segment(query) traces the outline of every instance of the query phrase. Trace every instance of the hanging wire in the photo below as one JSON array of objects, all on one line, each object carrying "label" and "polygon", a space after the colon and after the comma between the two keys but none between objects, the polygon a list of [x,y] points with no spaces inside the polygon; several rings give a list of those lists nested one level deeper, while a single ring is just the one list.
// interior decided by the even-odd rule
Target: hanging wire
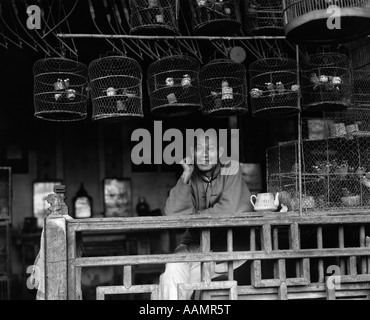
[{"label": "hanging wire", "polygon": [[[19,44],[17,44],[18,47],[22,49],[23,49],[23,43],[24,43],[32,49],[38,52],[37,47],[34,46],[27,41],[20,37],[18,33],[14,32],[14,31],[7,23],[3,17],[3,16],[4,15],[0,14],[1,19],[5,26],[14,36],[18,38]],[[2,10],[1,1],[0,3],[0,12],[4,11]],[[15,43],[14,41],[13,43]]]},{"label": "hanging wire", "polygon": [[44,34],[42,38],[45,38],[46,36],[60,25],[69,18],[69,17],[74,11],[79,1],[80,0],[75,0],[75,3],[71,10],[64,18],[65,19],[63,19],[53,27],[54,28],[50,30],[45,34]]},{"label": "hanging wire", "polygon": [[[27,32],[24,27],[22,22],[19,20],[18,15],[18,11],[15,4],[15,0],[12,0],[13,4],[13,9],[14,7],[15,14],[19,23],[25,32],[31,37],[32,37],[35,43],[49,56],[50,56],[50,50],[51,50],[56,54],[60,56],[60,54],[46,41],[40,36],[38,30],[36,29],[34,30],[35,34],[36,34],[40,37],[42,42],[46,45],[46,49],[37,41],[36,41],[35,37],[34,37]],[[25,2],[25,6],[28,7],[28,5],[26,1]],[[43,16],[42,14],[41,16]]]},{"label": "hanging wire", "polygon": [[[91,0],[88,0],[89,3],[90,13],[93,23],[95,27],[101,35],[102,34],[103,34],[100,29],[95,20],[95,11]],[[113,42],[108,39],[105,40],[114,48],[123,55],[125,54],[113,43]]]}]

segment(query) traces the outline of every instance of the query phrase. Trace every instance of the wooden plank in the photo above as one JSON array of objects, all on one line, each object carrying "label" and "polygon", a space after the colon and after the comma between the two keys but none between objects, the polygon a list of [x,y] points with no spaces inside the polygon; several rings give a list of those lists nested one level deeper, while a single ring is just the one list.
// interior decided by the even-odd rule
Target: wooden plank
[{"label": "wooden plank", "polygon": [[[229,252],[233,252],[233,231],[232,229],[228,229],[227,232],[227,251]],[[233,263],[231,260],[228,264],[228,280],[230,281],[234,280]]]},{"label": "wooden plank", "polygon": [[287,278],[286,281],[287,286],[298,286],[309,285],[310,283],[309,279],[301,277],[297,277],[295,278]]},{"label": "wooden plank", "polygon": [[231,214],[223,216],[202,215],[182,216],[135,217],[119,218],[97,218],[75,219],[70,222],[72,228],[77,231],[90,230],[88,231],[101,230],[128,230],[165,229],[192,228],[227,227],[241,227],[245,226],[256,227],[260,227],[264,224],[270,224],[271,226],[280,225],[289,225],[293,222],[304,225],[339,224],[341,225],[348,224],[352,225],[370,223],[370,215],[367,213],[357,215],[352,213],[348,215],[334,216],[325,216],[322,212],[321,215],[307,215],[300,217],[294,214],[285,215],[259,216],[255,217],[247,214]]},{"label": "wooden plank", "polygon": [[133,286],[129,287],[131,288],[127,288],[124,286],[99,286],[96,288],[97,296],[97,300],[104,300],[106,294],[107,295],[129,294],[135,294],[152,293],[157,290],[158,286],[159,285],[137,285]]},{"label": "wooden plank", "polygon": [[251,283],[254,287],[258,287],[258,286],[262,279],[261,270],[261,262],[260,260],[256,260],[251,263]]},{"label": "wooden plank", "polygon": [[[365,242],[366,244],[366,248],[369,249],[370,249],[370,237],[366,236]],[[370,274],[370,256],[368,256],[367,261],[367,273]]]},{"label": "wooden plank", "polygon": [[345,275],[340,277],[340,281],[341,285],[345,283],[349,283],[364,282],[370,282],[370,275],[368,274],[363,274],[361,275]]},{"label": "wooden plank", "polygon": [[267,253],[270,253],[272,250],[271,231],[271,226],[268,224],[264,224],[262,227],[261,241],[262,249],[263,250]]},{"label": "wooden plank", "polygon": [[[365,226],[360,226],[359,231],[359,237],[360,247],[366,247],[366,233]],[[366,258],[362,258],[360,259],[361,263],[361,272],[362,274],[366,274],[367,272],[367,265]]]},{"label": "wooden plank", "polygon": [[45,220],[45,228],[44,232],[45,238],[44,244],[45,256],[45,300],[67,300],[68,296],[67,260],[67,243],[66,239],[67,235],[66,226],[66,220],[64,216],[60,215],[49,215]]},{"label": "wooden plank", "polygon": [[[273,240],[272,242],[273,250],[278,250],[279,246],[278,231],[278,227],[274,227],[272,231],[273,231]],[[274,263],[274,267],[273,272],[274,278],[279,278],[280,280],[279,273],[279,265],[278,267],[279,260]]]},{"label": "wooden plank", "polygon": [[286,279],[286,261],[283,259],[278,259],[276,264],[277,268],[277,278],[281,281],[285,281]]},{"label": "wooden plank", "polygon": [[74,263],[76,258],[77,258],[76,249],[76,235],[75,231],[71,228],[69,228],[70,224],[67,224],[68,228],[67,229],[67,235],[68,257],[68,300],[75,300],[77,299],[76,290],[76,267]]},{"label": "wooden plank", "polygon": [[74,266],[86,267],[103,266],[149,264],[159,264],[175,262],[186,262],[201,261],[203,262],[218,261],[243,260],[286,259],[315,258],[320,257],[335,257],[364,256],[368,256],[369,252],[368,248],[351,248],[341,249],[337,248],[335,249],[324,249],[320,251],[317,249],[301,249],[300,251],[294,252],[290,250],[281,250],[267,254],[263,252],[257,251],[252,252],[248,251],[244,251],[228,253],[224,252],[211,252],[205,255],[201,253],[185,254],[157,254],[149,255],[127,256],[101,257],[91,257],[77,258],[72,262]]},{"label": "wooden plank", "polygon": [[187,299],[188,293],[186,292],[190,291],[199,290],[201,291],[206,290],[223,290],[228,289],[229,291],[229,299],[232,300],[238,300],[237,283],[236,281],[214,281],[216,282],[212,282],[209,284],[205,284],[204,282],[190,283],[184,283],[178,284],[178,296],[179,300],[183,300]]},{"label": "wooden plank", "polygon": [[[339,248],[343,248],[345,247],[344,242],[344,230],[343,226],[340,226],[338,229],[338,238]],[[345,260],[339,258],[339,266],[341,271],[341,275],[345,275],[346,274],[345,267]]]},{"label": "wooden plank", "polygon": [[357,261],[356,257],[352,256],[351,257],[350,256],[348,260],[347,258],[348,263],[348,267],[347,269],[349,270],[349,274],[353,276],[357,275]]},{"label": "wooden plank", "polygon": [[334,286],[330,285],[328,285],[328,282],[325,282],[326,286],[326,292],[327,300],[335,300],[336,298],[335,294],[335,290]]},{"label": "wooden plank", "polygon": [[256,243],[255,230],[256,229],[252,228],[250,230],[250,251],[255,251],[256,249]]},{"label": "wooden plank", "polygon": [[303,278],[307,279],[308,283],[309,282],[311,281],[310,272],[310,259],[306,258],[304,259],[302,259],[302,274]]},{"label": "wooden plank", "polygon": [[[206,229],[201,231],[201,237],[200,242],[201,250],[202,254],[210,252],[211,246],[211,233],[210,229]],[[206,284],[210,284],[211,280],[211,263],[213,262],[205,262],[201,263],[201,278]]]},{"label": "wooden plank", "polygon": [[257,288],[268,287],[280,287],[281,283],[282,282],[278,279],[264,279],[259,282],[256,282],[254,286]]},{"label": "wooden plank", "polygon": [[129,266],[124,266],[123,275],[123,284],[126,289],[130,288],[132,285],[132,267],[128,265]]},{"label": "wooden plank", "polygon": [[281,300],[287,300],[288,298],[288,291],[287,286],[285,282],[282,282],[278,290],[278,299]]},{"label": "wooden plank", "polygon": [[289,239],[290,245],[290,249],[294,251],[298,251],[300,248],[299,229],[299,227],[297,222],[293,222],[290,226]]},{"label": "wooden plank", "polygon": [[[318,281],[320,282],[324,282],[325,273],[324,272],[324,266],[323,259],[319,259],[318,262]],[[320,226],[318,227],[317,228],[317,247],[318,249],[322,249],[323,247],[323,242],[322,227]]]}]

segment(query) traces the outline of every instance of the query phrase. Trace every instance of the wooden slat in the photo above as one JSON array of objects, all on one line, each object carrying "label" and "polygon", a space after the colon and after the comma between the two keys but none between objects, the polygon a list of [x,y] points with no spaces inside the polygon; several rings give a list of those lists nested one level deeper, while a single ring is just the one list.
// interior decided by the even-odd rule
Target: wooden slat
[{"label": "wooden slat", "polygon": [[310,276],[310,259],[304,258],[306,259],[302,259],[302,275],[305,280],[306,278],[309,283],[311,281]]},{"label": "wooden slat", "polygon": [[332,285],[328,285],[328,282],[325,282],[326,286],[326,290],[327,300],[333,300],[337,299],[335,297],[335,289]]},{"label": "wooden slat", "polygon": [[132,285],[132,267],[130,266],[124,266],[123,275],[123,284],[126,289],[130,288]]},{"label": "wooden slat", "polygon": [[[227,251],[229,252],[233,252],[233,233],[232,229],[228,229],[227,232]],[[228,280],[230,281],[234,280],[233,263],[231,260],[228,264]]]},{"label": "wooden slat", "polygon": [[288,291],[287,286],[285,282],[282,282],[278,290],[278,299],[281,300],[287,300],[288,298],[287,293]]},{"label": "wooden slat", "polygon": [[300,248],[299,231],[299,227],[297,222],[295,222],[290,225],[289,240],[290,244],[290,248],[294,251],[298,251]]},{"label": "wooden slat", "polygon": [[256,249],[256,243],[255,230],[256,229],[252,228],[250,230],[250,251],[255,251]]},{"label": "wooden slat", "polygon": [[301,217],[295,213],[276,215],[265,215],[239,214],[220,216],[215,217],[211,215],[173,216],[143,217],[111,218],[98,218],[74,219],[68,223],[70,227],[77,231],[118,230],[136,230],[159,229],[199,228],[216,227],[241,227],[246,226],[255,227],[259,227],[266,223],[272,226],[279,225],[289,225],[295,222],[301,225],[346,224],[361,224],[370,223],[370,215],[365,211],[362,213],[348,212],[348,216],[344,212],[339,215],[325,215],[321,212],[316,214],[305,215]]},{"label": "wooden slat", "polygon": [[[325,278],[324,270],[324,266],[323,259],[319,259],[318,262],[318,281],[320,282],[324,282],[324,276]],[[321,227],[317,227],[317,247],[318,249],[322,249],[323,247],[323,242],[322,227],[320,226]]]},{"label": "wooden slat", "polygon": [[251,263],[251,284],[256,287],[260,283],[262,278],[261,271],[261,262],[260,260],[256,260]]},{"label": "wooden slat", "polygon": [[281,250],[268,254],[259,251],[249,252],[242,251],[230,253],[222,252],[211,252],[207,254],[198,253],[188,254],[177,254],[175,255],[161,254],[130,256],[98,257],[90,257],[78,258],[71,262],[76,266],[85,267],[104,266],[149,264],[161,264],[165,261],[169,263],[174,262],[186,262],[201,261],[205,262],[216,261],[245,260],[284,259],[314,258],[321,257],[335,257],[339,256],[343,257],[356,256],[367,256],[369,253],[368,248],[347,248],[345,249],[325,249],[321,250],[315,249],[302,249],[296,253],[289,250]]},{"label": "wooden slat", "polygon": [[67,264],[68,272],[68,300],[76,300],[77,298],[76,289],[77,291],[76,282],[76,275],[78,271],[74,263],[76,258],[77,258],[76,249],[76,235],[75,231],[71,228],[67,228],[67,236],[68,258],[68,266]]},{"label": "wooden slat", "polygon": [[[359,231],[359,237],[360,247],[366,247],[366,233],[365,226],[360,226]],[[362,274],[366,274],[367,272],[367,267],[366,258],[362,258],[360,259],[361,263],[361,272]]]},{"label": "wooden slat", "polygon": [[347,268],[350,275],[354,276],[357,275],[357,260],[355,256],[351,256],[351,258],[350,256],[348,260],[347,258],[348,264],[348,268]]},{"label": "wooden slat", "polygon": [[212,282],[209,284],[205,284],[204,282],[194,283],[184,283],[178,284],[178,298],[179,300],[183,300],[187,299],[188,294],[187,293],[188,291],[201,290],[199,291],[208,290],[225,290],[225,289],[229,290],[229,299],[232,300],[238,300],[237,283],[236,281],[214,281],[216,282]]},{"label": "wooden slat", "polygon": [[[366,248],[369,249],[370,249],[370,237],[366,236],[366,241],[365,239],[366,244]],[[368,256],[367,261],[367,273],[370,274],[370,256]]]},{"label": "wooden slat", "polygon": [[262,250],[263,250],[267,253],[270,253],[272,250],[271,231],[271,227],[269,224],[265,224],[262,228],[261,240]]},{"label": "wooden slat", "polygon": [[97,300],[104,300],[106,294],[107,295],[129,294],[135,294],[152,293],[155,291],[157,291],[158,285],[137,285],[133,286],[129,287],[131,288],[127,288],[124,286],[98,286],[96,290],[97,294]]},{"label": "wooden slat", "polygon": [[[201,239],[200,243],[201,247],[201,251],[203,254],[206,253],[210,252],[211,246],[211,233],[210,229],[206,229],[201,231]],[[206,284],[210,284],[211,280],[211,262],[210,261],[208,262],[201,263],[201,269],[202,281],[205,281]]]},{"label": "wooden slat", "polygon": [[[272,242],[273,250],[278,250],[279,246],[278,231],[278,227],[274,227],[273,230],[273,240]],[[279,271],[279,264],[278,266],[279,260],[274,263],[273,275],[274,273],[274,278],[279,278],[280,280]]]},{"label": "wooden slat", "polygon": [[[339,248],[343,248],[345,247],[344,240],[344,230],[343,226],[340,226],[338,229],[338,236]],[[345,260],[339,258],[339,260],[340,266],[339,266],[341,271],[341,275],[345,275],[346,274],[345,267]]]}]

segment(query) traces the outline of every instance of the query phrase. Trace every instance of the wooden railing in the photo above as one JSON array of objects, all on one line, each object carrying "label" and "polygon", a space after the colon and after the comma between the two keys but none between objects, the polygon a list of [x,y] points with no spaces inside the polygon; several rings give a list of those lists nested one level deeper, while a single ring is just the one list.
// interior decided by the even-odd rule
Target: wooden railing
[{"label": "wooden railing", "polygon": [[[201,262],[202,279],[199,283],[178,285],[179,297],[184,298],[186,290],[196,290],[202,293],[202,299],[336,299],[344,298],[359,299],[370,299],[370,229],[370,212],[313,213],[301,216],[297,213],[253,213],[219,216],[198,215],[193,216],[72,219],[67,215],[58,214],[54,207],[66,205],[59,203],[52,205],[52,213],[45,220],[45,299],[82,299],[81,288],[81,269],[87,267],[123,266],[123,283],[107,287],[101,286],[97,288],[97,299],[104,299],[106,295],[150,293],[152,299],[158,299],[158,284],[147,284],[133,285],[132,280],[132,267],[140,265],[163,265],[170,262]],[[201,253],[183,254],[163,254],[92,257],[81,257],[78,251],[78,232],[117,231],[122,232],[187,229],[192,228],[201,230]],[[234,277],[232,261],[246,260],[250,267],[250,284],[240,285]],[[218,228],[227,228],[226,252],[211,252],[211,231]],[[216,281],[211,279],[210,265],[212,261],[221,262],[228,262],[228,268],[223,279]],[[245,232],[245,248],[241,251],[234,250],[234,232],[236,228]],[[266,278],[266,270],[272,267],[272,273]]]}]

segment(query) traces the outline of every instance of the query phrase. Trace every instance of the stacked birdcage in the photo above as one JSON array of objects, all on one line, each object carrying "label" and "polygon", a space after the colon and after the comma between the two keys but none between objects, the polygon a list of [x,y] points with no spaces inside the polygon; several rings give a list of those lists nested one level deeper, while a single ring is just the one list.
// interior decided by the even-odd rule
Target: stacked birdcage
[{"label": "stacked birdcage", "polygon": [[92,120],[117,120],[128,119],[138,117],[143,117],[142,98],[142,71],[139,63],[134,59],[122,56],[109,56],[100,58],[91,62],[88,69],[90,84],[92,105],[93,109],[92,116]]},{"label": "stacked birdcage", "polygon": [[[370,209],[370,113],[368,109],[351,108],[344,111],[324,112],[324,118],[304,118],[302,122],[301,162],[298,158],[298,142],[296,141],[281,144],[267,150],[268,184],[268,190],[272,192],[280,192],[287,193],[291,200],[290,204],[293,210],[299,210],[299,191],[301,190],[302,207],[303,211],[323,211],[338,210],[347,211],[351,209]],[[299,168],[301,172],[301,188],[299,188]]]},{"label": "stacked birdcage", "polygon": [[244,3],[245,18],[244,25],[247,32],[253,35],[284,35],[284,28],[283,9],[281,0],[246,0]]},{"label": "stacked birdcage", "polygon": [[254,61],[250,66],[249,75],[250,73],[250,94],[252,111],[253,115],[263,117],[284,117],[294,115],[300,111],[298,102],[299,96],[299,86],[297,72],[297,64],[295,60],[284,58],[271,58]]},{"label": "stacked birdcage", "polygon": [[189,0],[192,14],[192,25],[194,33],[198,35],[232,35],[239,31],[242,24],[239,3],[237,0]]},{"label": "stacked birdcage", "polygon": [[154,62],[148,67],[148,88],[151,104],[151,111],[154,115],[163,117],[178,116],[185,115],[198,110],[202,107],[199,92],[199,74],[200,64],[198,60],[192,57],[184,55],[176,55],[174,56],[169,56]]},{"label": "stacked birdcage", "polygon": [[131,12],[130,21],[131,26],[130,33],[136,35],[175,35],[179,33],[178,28],[179,0],[130,0],[130,8]]},{"label": "stacked birdcage", "polygon": [[364,36],[370,34],[370,6],[368,0],[284,0],[283,3],[284,14],[285,34],[288,40],[297,43],[325,44],[338,42],[342,43],[363,37]]},{"label": "stacked birdcage", "polygon": [[45,120],[54,121],[73,121],[82,120],[87,117],[87,103],[88,99],[87,90],[88,79],[87,74],[87,66],[77,61],[64,58],[47,58],[36,61],[33,67],[34,81],[34,101],[35,117]]},{"label": "stacked birdcage", "polygon": [[307,61],[302,62],[301,67],[302,68],[301,79],[302,107],[307,110],[325,110],[327,111],[348,108],[352,104],[353,82],[350,60],[346,55],[338,53],[322,53],[309,56]]},{"label": "stacked birdcage", "polygon": [[203,66],[200,71],[200,93],[202,101],[202,108],[201,110],[204,115],[212,117],[224,117],[243,114],[247,111],[246,90],[247,92],[246,75],[246,69],[244,65],[227,59],[216,59]]}]

